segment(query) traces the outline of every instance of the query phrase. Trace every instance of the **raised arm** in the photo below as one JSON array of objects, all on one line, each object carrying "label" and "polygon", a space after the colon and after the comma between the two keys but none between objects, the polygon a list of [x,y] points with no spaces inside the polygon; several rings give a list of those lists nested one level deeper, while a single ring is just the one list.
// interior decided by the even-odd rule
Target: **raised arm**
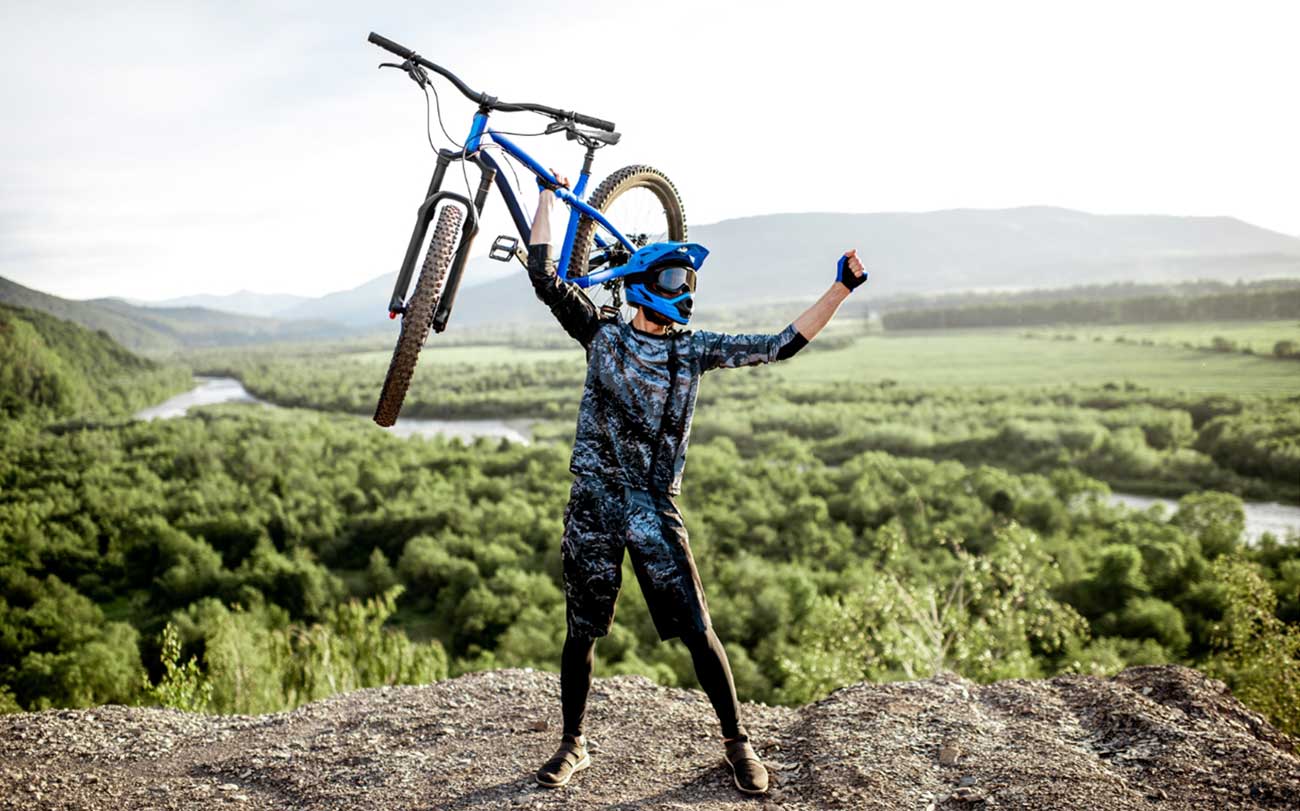
[{"label": "raised arm", "polygon": [[856,254],[856,250],[851,250],[838,261],[836,279],[824,294],[780,333],[769,335],[734,335],[699,331],[695,333],[699,346],[703,370],[753,365],[783,360],[794,355],[821,332],[850,293],[867,279],[867,274]]},{"label": "raised arm", "polygon": [[856,255],[856,248],[845,253],[838,262],[836,279],[822,296],[793,322],[798,333],[808,341],[813,340],[832,318],[840,306],[853,290],[867,279],[867,274],[861,262]]},{"label": "raised arm", "polygon": [[584,293],[574,284],[560,280],[557,275],[555,263],[551,258],[551,245],[550,214],[555,198],[552,190],[542,190],[530,234],[527,267],[529,277],[538,298],[549,307],[566,332],[586,348],[599,326],[599,318],[595,307]]}]

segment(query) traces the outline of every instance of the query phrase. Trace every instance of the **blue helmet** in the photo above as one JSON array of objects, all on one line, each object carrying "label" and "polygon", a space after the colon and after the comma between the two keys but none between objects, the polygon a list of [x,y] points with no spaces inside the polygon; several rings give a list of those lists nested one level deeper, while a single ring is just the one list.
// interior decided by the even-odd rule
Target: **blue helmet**
[{"label": "blue helmet", "polygon": [[673,242],[669,241],[650,244],[636,251],[621,269],[628,303],[641,306],[684,326],[688,322],[692,312],[696,273],[708,254],[708,250],[697,243]]}]

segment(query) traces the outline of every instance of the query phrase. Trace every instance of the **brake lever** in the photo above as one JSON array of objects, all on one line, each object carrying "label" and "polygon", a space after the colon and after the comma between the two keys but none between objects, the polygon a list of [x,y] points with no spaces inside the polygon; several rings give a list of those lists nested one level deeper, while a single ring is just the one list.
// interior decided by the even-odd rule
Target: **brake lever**
[{"label": "brake lever", "polygon": [[380,63],[377,68],[393,68],[400,69],[407,73],[408,77],[423,89],[428,86],[430,80],[427,74],[421,66],[409,60],[402,63]]}]

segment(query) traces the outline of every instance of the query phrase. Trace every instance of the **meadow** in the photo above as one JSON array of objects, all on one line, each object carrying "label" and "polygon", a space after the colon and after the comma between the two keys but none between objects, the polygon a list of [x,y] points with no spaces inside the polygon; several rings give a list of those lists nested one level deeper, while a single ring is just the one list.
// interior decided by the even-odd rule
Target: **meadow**
[{"label": "meadow", "polygon": [[1260,321],[1212,321],[1189,323],[1166,323],[1132,324],[1103,326],[1093,325],[1029,330],[1030,334],[1043,337],[1070,335],[1081,341],[1113,341],[1120,339],[1139,342],[1148,341],[1156,345],[1214,349],[1214,338],[1223,338],[1245,351],[1264,356],[1271,356],[1278,341],[1290,341],[1300,345],[1300,321],[1289,319]]},{"label": "meadow", "polygon": [[[1077,335],[1079,340],[1034,340],[1019,328],[889,332],[860,338],[846,348],[799,357],[777,368],[782,379],[793,383],[891,380],[907,386],[1005,387],[1086,386],[1131,382],[1148,388],[1205,393],[1300,395],[1300,364],[1276,360],[1267,354],[1275,342],[1300,335],[1294,322],[1280,322],[1264,325],[1248,322],[1238,325],[1170,325],[1069,328],[1052,329],[1048,335]],[[1257,357],[1212,352],[1181,346],[1191,339],[1208,345],[1210,335],[1224,335],[1264,347]],[[1152,346],[1113,341],[1120,334],[1154,341]]]}]

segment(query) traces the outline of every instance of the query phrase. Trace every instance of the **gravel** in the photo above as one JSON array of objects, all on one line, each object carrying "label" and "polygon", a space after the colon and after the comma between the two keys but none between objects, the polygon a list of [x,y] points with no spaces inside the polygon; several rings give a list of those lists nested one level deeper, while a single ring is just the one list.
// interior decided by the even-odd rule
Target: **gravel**
[{"label": "gravel", "polygon": [[0,809],[519,809],[1020,809],[1300,809],[1300,764],[1295,743],[1234,700],[1223,684],[1184,667],[1134,667],[1113,678],[1071,677],[977,685],[948,674],[918,682],[852,685],[801,709],[746,704],[743,718],[774,779],[767,797],[746,797],[733,788],[711,706],[699,691],[659,687],[644,677],[597,679],[587,713],[593,765],[561,790],[542,789],[533,782],[532,773],[552,752],[559,739],[559,676],[530,670],[485,671],[425,686],[375,688],[333,697],[289,712],[263,716],[207,716],[162,709],[114,706],[0,716]]}]

